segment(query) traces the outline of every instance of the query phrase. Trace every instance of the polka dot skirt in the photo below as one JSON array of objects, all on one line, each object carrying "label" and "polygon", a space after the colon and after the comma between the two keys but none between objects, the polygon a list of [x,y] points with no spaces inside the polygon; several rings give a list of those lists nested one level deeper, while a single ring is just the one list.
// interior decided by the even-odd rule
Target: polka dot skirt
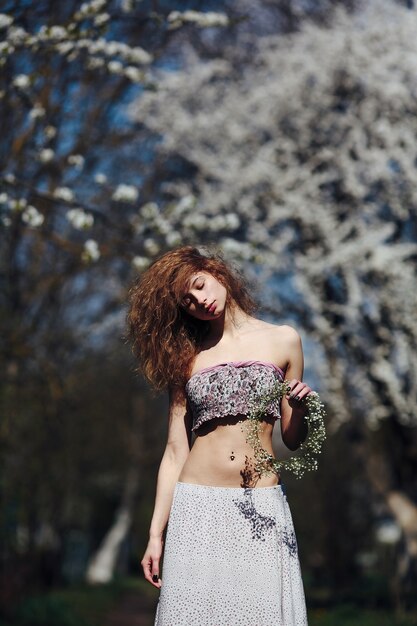
[{"label": "polka dot skirt", "polygon": [[291,513],[282,484],[269,487],[246,488],[236,487],[218,487],[176,482],[167,530],[161,578],[162,582],[154,626],[307,626],[306,606],[296,539]]}]

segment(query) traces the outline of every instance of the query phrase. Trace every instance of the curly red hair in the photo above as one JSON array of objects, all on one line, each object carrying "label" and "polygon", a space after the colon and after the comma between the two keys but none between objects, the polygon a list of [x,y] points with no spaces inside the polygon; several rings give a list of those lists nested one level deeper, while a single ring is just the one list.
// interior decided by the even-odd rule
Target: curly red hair
[{"label": "curly red hair", "polygon": [[143,274],[138,277],[128,292],[129,309],[126,318],[128,330],[126,338],[132,342],[132,350],[139,361],[138,372],[142,372],[151,384],[157,389],[163,389],[167,387],[183,387],[190,374],[192,363],[195,357],[201,349],[202,342],[209,329],[210,322],[197,319],[188,314],[180,305],[183,295],[186,291],[192,274],[201,271],[209,272],[227,289],[226,307],[232,305],[231,312],[235,305],[250,315],[255,309],[256,305],[241,274],[229,266],[218,252],[208,251],[204,253],[194,246],[183,246],[170,251],[158,258]]}]

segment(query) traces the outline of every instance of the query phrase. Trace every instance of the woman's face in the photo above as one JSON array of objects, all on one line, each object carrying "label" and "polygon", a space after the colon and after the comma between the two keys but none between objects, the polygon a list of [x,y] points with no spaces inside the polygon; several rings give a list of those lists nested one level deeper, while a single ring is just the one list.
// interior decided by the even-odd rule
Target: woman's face
[{"label": "woman's face", "polygon": [[206,321],[216,319],[224,313],[226,304],[227,290],[214,276],[206,272],[203,271],[192,274],[190,279],[187,292],[184,295],[181,301],[181,307],[195,318]]}]

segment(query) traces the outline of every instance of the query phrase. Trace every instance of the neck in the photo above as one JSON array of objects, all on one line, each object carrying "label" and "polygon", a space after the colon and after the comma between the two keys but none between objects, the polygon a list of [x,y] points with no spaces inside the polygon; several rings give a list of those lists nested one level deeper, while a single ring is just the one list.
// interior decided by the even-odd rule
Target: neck
[{"label": "neck", "polygon": [[233,310],[229,307],[226,308],[222,316],[210,322],[210,329],[208,337],[211,341],[216,342],[222,339],[230,340],[237,339],[241,331],[241,328],[244,323],[249,321],[252,318],[236,305],[233,305]]}]

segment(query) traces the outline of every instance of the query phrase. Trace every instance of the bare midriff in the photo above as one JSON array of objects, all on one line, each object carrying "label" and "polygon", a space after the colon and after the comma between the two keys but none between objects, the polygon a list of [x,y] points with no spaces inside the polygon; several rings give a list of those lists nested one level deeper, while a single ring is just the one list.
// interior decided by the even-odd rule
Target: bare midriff
[{"label": "bare midriff", "polygon": [[[224,418],[213,420],[201,426],[196,432],[196,437],[186,461],[180,473],[178,481],[183,482],[213,486],[236,487],[267,487],[277,485],[280,480],[277,474],[259,476],[254,470],[255,463],[253,447],[246,440],[243,420],[245,416],[238,416],[233,418]],[[272,440],[273,422],[262,421],[260,437],[263,448],[273,455]]]}]

